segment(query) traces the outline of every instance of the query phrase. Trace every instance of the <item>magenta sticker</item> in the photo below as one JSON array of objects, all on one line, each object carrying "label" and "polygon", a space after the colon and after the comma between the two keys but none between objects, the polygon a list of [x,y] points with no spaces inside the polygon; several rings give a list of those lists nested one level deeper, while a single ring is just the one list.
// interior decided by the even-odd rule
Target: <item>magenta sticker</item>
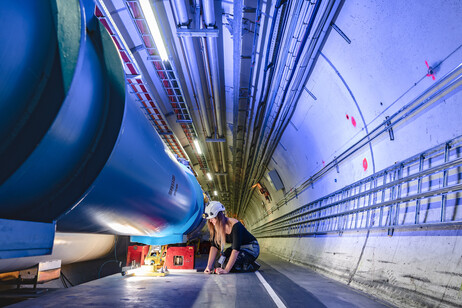
[{"label": "magenta sticker", "polygon": [[363,165],[364,171],[366,171],[368,167],[368,163],[366,158],[364,158],[363,161]]}]

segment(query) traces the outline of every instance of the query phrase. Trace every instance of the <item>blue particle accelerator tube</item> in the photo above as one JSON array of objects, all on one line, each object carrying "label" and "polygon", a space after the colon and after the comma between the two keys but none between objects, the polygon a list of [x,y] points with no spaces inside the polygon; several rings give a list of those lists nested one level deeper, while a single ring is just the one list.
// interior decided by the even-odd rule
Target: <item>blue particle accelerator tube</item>
[{"label": "blue particle accelerator tube", "polygon": [[52,0],[45,3],[33,0],[9,1],[0,12],[0,32],[3,42],[0,48],[2,57],[0,111],[0,230],[0,259],[51,254],[55,231],[125,235],[131,235],[133,241],[154,245],[182,242],[186,236],[202,226],[203,198],[202,190],[192,172],[174,158],[143,114],[134,98],[128,93],[119,56],[110,36],[94,15],[94,2],[84,0],[78,1]]}]

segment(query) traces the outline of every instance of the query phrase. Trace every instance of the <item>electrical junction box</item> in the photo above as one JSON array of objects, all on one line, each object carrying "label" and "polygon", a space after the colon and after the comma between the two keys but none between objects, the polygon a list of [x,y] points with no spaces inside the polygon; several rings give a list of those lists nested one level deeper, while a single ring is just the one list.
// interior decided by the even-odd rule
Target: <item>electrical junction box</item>
[{"label": "electrical junction box", "polygon": [[194,255],[195,253],[194,246],[188,246],[184,247],[168,247],[167,252],[165,263],[168,270],[175,269],[179,269],[183,270],[187,269],[191,270],[194,269]]},{"label": "electrical junction box", "polygon": [[138,264],[139,266],[144,265],[145,259],[148,254],[149,254],[149,250],[150,246],[148,245],[133,245],[128,247],[127,256],[127,261],[126,265],[128,266],[133,264],[132,263]]},{"label": "electrical junction box", "polygon": [[276,170],[275,169],[270,171],[269,172],[268,174],[270,178],[272,183],[276,190],[277,191],[284,188],[284,186],[281,179],[280,178]]}]

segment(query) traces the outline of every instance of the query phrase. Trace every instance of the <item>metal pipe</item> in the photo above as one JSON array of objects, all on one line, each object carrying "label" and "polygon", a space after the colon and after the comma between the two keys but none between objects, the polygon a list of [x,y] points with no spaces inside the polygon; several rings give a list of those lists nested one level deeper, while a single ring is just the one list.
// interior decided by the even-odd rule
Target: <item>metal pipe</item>
[{"label": "metal pipe", "polygon": [[[309,44],[314,44],[314,47],[308,47],[308,54],[302,62],[305,62],[308,57],[310,65],[301,65],[303,68],[302,76],[303,74],[303,80],[307,80],[308,76],[311,71],[316,58],[321,46],[326,38],[327,31],[320,31],[323,33],[318,35],[315,34],[312,36],[318,38]],[[265,157],[262,161],[261,166],[266,166],[271,158],[276,146],[278,143],[295,109],[296,108],[292,108],[292,114],[286,118],[285,114],[281,117],[286,120],[282,127],[278,128],[277,133],[275,137],[270,145],[268,151],[266,144],[264,154]],[[329,1],[326,9],[324,10],[322,18],[323,22],[319,22],[317,32],[324,29],[330,25],[330,22],[337,11],[341,1]],[[303,46],[306,43],[307,35],[304,39],[300,48],[300,52],[297,56],[294,67],[296,66],[300,59],[303,50]],[[265,169],[260,169],[257,173],[256,178],[261,178]],[[295,69],[287,83],[289,88],[291,81],[295,73]],[[288,91],[284,91],[282,101],[284,101]],[[314,19],[311,15],[309,24],[314,23]],[[316,56],[312,57],[311,55],[316,48]],[[316,8],[312,15],[316,16]],[[316,2],[320,4],[320,1]],[[308,31],[307,36],[310,31]],[[303,85],[305,82],[302,82]],[[274,127],[273,125],[272,132]]]},{"label": "metal pipe", "polygon": [[[208,37],[206,38],[208,49],[208,58],[210,65],[212,84],[213,95],[215,104],[216,111],[217,126],[218,132],[220,139],[223,135],[222,117],[220,94],[220,84],[218,64],[218,59],[217,42],[215,37]],[[205,25],[207,28],[214,27],[216,22],[214,12],[213,1],[209,0],[203,0],[204,7],[203,8]]]},{"label": "metal pipe", "polygon": [[[233,74],[233,122],[235,126],[239,125],[239,100],[240,78],[240,71],[241,59],[240,59],[242,47],[242,22],[244,2],[243,0],[233,1],[233,17],[234,19],[232,32],[233,42],[233,63],[234,67]],[[234,155],[233,159],[234,163],[241,159],[241,154],[236,150],[236,146],[238,142],[237,137],[237,129],[234,129],[233,134]],[[239,206],[240,200],[241,195],[239,194],[236,199],[233,207]],[[239,175],[238,171],[235,167],[235,174]],[[235,194],[238,194],[238,190],[235,190]],[[235,208],[233,212],[237,212]]]},{"label": "metal pipe", "polygon": [[[262,230],[268,232],[295,226],[301,224],[309,223],[317,221],[320,221],[335,217],[361,213],[363,213],[368,210],[374,209],[383,208],[387,206],[392,206],[397,203],[403,203],[413,201],[418,199],[422,199],[432,197],[436,195],[440,195],[451,192],[456,193],[462,191],[462,184],[457,184],[442,188],[409,196],[398,198],[394,198],[390,200],[372,205],[368,205],[361,208],[350,209],[339,213],[326,213],[325,215],[321,215],[297,220],[281,226],[273,226],[269,223],[262,226]],[[316,209],[311,211],[307,211],[305,215],[309,213],[317,212],[321,213],[321,209]],[[390,227],[390,225],[386,223],[385,228]],[[412,226],[412,224],[406,225],[403,224],[403,226]],[[293,220],[292,216],[289,220]],[[397,225],[393,225],[392,224],[393,228]],[[460,221],[456,222],[460,224]]]},{"label": "metal pipe", "polygon": [[[208,93],[213,92],[212,88],[212,83],[210,75],[210,69],[207,54],[207,47],[203,38],[200,38],[201,48],[205,69],[207,82],[207,87]],[[206,143],[207,150],[211,153],[213,166],[213,170],[212,175],[214,179],[218,184],[219,189],[222,190],[222,185],[220,179],[215,177],[216,173],[220,172],[216,156],[215,149],[215,145],[213,144]],[[213,97],[211,100],[212,109],[214,109]],[[214,129],[213,136],[216,137],[216,129]],[[214,128],[216,123],[214,116],[213,121]],[[196,8],[196,13],[201,10]]]},{"label": "metal pipe", "polygon": [[[280,45],[280,41],[272,37],[275,33],[278,38],[281,34],[281,28],[284,28],[282,16],[286,10],[287,4],[282,4],[280,0],[276,3],[270,30],[270,34],[267,45],[266,57],[265,60],[261,98],[257,108],[257,113],[255,117],[254,125],[257,129],[253,132],[249,155],[249,158],[245,167],[245,173],[243,172],[241,176],[243,178],[240,180],[247,184],[252,178],[253,171],[257,162],[256,162],[259,149],[256,149],[256,143],[259,136],[261,126],[263,121],[264,113],[266,109],[267,99],[269,93],[269,89],[271,85],[274,72],[274,64],[276,61]],[[242,195],[240,195],[238,216],[240,213],[240,206],[242,198]],[[270,51],[273,50],[271,62],[269,62],[270,58]],[[278,23],[277,32],[273,31]],[[249,198],[244,198],[244,204],[246,204],[245,200]],[[279,10],[282,5],[283,5],[281,12]],[[235,109],[238,102],[235,102]],[[235,118],[235,123],[237,123],[237,118]],[[247,175],[247,170],[251,171]],[[267,77],[268,70],[270,71]],[[245,192],[244,195],[248,196]]]},{"label": "metal pipe", "polygon": [[[188,64],[192,79],[193,85],[194,86],[200,108],[199,112],[206,132],[206,137],[211,137],[211,131],[208,119],[205,99],[202,85],[200,73],[197,64],[197,58],[192,37],[182,37],[181,40],[183,43]],[[174,0],[174,2],[179,20],[178,21],[181,26],[186,26],[189,24],[189,20],[185,4],[183,0]]]},{"label": "metal pipe", "polygon": [[[210,68],[209,60],[207,54],[207,47],[204,38],[200,38],[203,59],[204,61],[205,70],[207,82],[207,88],[208,92],[213,94],[212,85],[213,83],[211,79]],[[216,156],[215,149],[215,144],[207,144],[207,149],[211,152],[213,164],[213,173],[217,173],[220,172]],[[211,100],[212,109],[215,109],[215,103],[213,97]],[[213,113],[213,123],[215,127],[215,123],[216,125],[216,120],[215,113]],[[218,178],[217,180],[220,190],[222,190],[221,182]],[[216,137],[216,128],[213,132],[213,137]],[[197,8],[196,11],[200,11]]]},{"label": "metal pipe", "polygon": [[206,104],[200,75],[197,65],[197,58],[195,50],[193,41],[191,37],[182,37],[182,41],[184,46],[186,56],[194,87],[200,109],[199,111],[206,134],[206,139],[212,137],[210,125],[208,119]]},{"label": "metal pipe", "polygon": [[[201,77],[197,63],[197,56],[195,51],[192,37],[182,37],[182,41],[184,48],[192,80],[197,96],[200,108],[199,113],[205,128],[206,138],[212,137],[208,116],[204,94],[201,79]],[[180,25],[185,26],[189,24],[189,20],[185,4],[183,0],[174,0],[174,2]],[[214,172],[219,172],[218,168],[216,156],[215,151],[213,146],[211,146],[211,151],[212,160],[214,168]],[[219,186],[222,191],[221,183],[222,182],[218,181]]]},{"label": "metal pipe", "polygon": [[[305,84],[313,68],[321,47],[326,37],[327,29],[330,27],[331,21],[337,10],[340,5],[340,1],[329,1],[325,9],[317,28],[312,37],[317,39],[313,40],[308,47],[304,57],[300,64],[300,69],[297,73],[296,81],[294,81],[291,91],[283,91],[283,100],[285,100],[287,92],[290,92],[287,101],[291,102],[295,102],[294,107],[289,104],[289,106],[285,108],[282,114],[279,118],[282,119],[281,123],[276,130],[277,133],[273,140],[270,148],[267,152],[266,162],[268,162],[271,156],[289,121],[287,118],[291,118],[292,115],[298,102],[298,99],[303,88],[298,85]],[[290,116],[286,116],[291,106],[292,108],[292,112]],[[295,75],[295,69],[293,73],[291,76]],[[292,89],[297,88],[296,92]],[[289,83],[286,84],[289,88]],[[311,55],[315,54],[315,56]]]},{"label": "metal pipe", "polygon": [[[245,146],[243,151],[244,153],[248,152],[249,148],[249,139],[250,135],[253,135],[254,127],[254,122],[252,121],[255,107],[256,96],[255,89],[252,96],[252,85],[253,77],[255,66],[256,58],[257,38],[259,35],[261,19],[261,15],[260,6],[261,0],[257,0],[257,6],[255,20],[255,27],[253,41],[251,59],[251,65],[250,69],[248,86],[249,90],[248,105],[251,106],[249,115],[246,122],[246,128],[247,132],[245,138]],[[244,166],[248,158],[244,155],[245,159]]]},{"label": "metal pipe", "polygon": [[[281,82],[283,78],[290,70],[287,64],[287,59],[289,56],[289,48],[292,47],[292,42],[299,39],[296,37],[292,37],[296,29],[296,23],[303,5],[302,2],[295,3],[294,11],[297,13],[290,17],[292,21],[288,30],[288,35],[293,39],[284,41],[285,45],[281,53],[281,62],[285,67],[281,69],[277,68],[277,73],[275,79],[277,81],[272,84],[272,91],[267,90],[265,97],[265,102],[271,92],[268,109],[265,116],[261,129],[264,131],[267,125],[278,94],[281,89]],[[260,134],[257,147],[256,153],[263,157],[258,161],[256,160],[251,169],[250,176],[249,178],[258,181],[265,166],[261,163],[264,159],[267,149],[269,140],[274,130],[276,119],[278,119],[280,112],[283,107],[283,98],[277,111],[269,133],[266,142],[264,142],[265,133]],[[295,62],[293,65],[293,70],[295,70],[307,39],[311,31],[311,27],[313,23],[322,0],[318,0],[315,4],[313,10],[309,16],[309,22],[306,28]],[[244,201],[243,210],[245,213],[250,197],[250,191],[247,191],[247,197]],[[294,73],[293,71],[286,83],[288,86]],[[301,14],[302,18],[305,18],[305,14]],[[305,9],[309,11],[310,7]]]},{"label": "metal pipe", "polygon": [[[223,137],[222,105],[221,96],[218,59],[217,40],[215,37],[208,37],[206,38],[208,49],[207,55],[209,62],[210,72],[212,83],[212,90],[214,99],[215,113],[219,138]],[[210,0],[203,0],[203,7],[204,23],[207,28],[215,27],[216,23],[214,9],[214,1]],[[223,172],[227,173],[226,147],[222,142],[220,145]],[[225,185],[227,191],[228,189],[227,180],[225,175]]]},{"label": "metal pipe", "polygon": [[[427,170],[421,171],[403,178],[395,179],[391,182],[385,183],[381,185],[359,193],[345,197],[340,200],[317,207],[309,208],[309,205],[328,198],[339,193],[338,191],[337,191],[301,207],[288,213],[283,216],[279,217],[271,222],[272,226],[279,224],[314,213],[319,211],[337,206],[343,203],[353,201],[371,194],[380,192],[384,192],[392,187],[415,181],[416,179],[420,180],[425,177],[430,175],[447,172],[448,170],[457,168],[462,165],[462,157],[453,161],[447,162]],[[370,208],[374,208],[380,206],[380,204],[386,204],[383,197],[380,203],[369,204]],[[354,188],[358,182],[343,188],[341,190],[349,190]],[[388,205],[396,201],[397,199],[390,198]],[[418,196],[422,193],[417,191],[416,194],[408,197]],[[369,176],[369,180],[378,175]],[[253,229],[258,231],[262,226]],[[360,180],[367,182],[367,178],[366,180]],[[398,199],[402,199],[399,195]],[[386,177],[385,173],[382,175]],[[397,169],[394,165],[393,168]],[[345,214],[343,212],[339,214]],[[365,208],[363,207],[361,211]]]},{"label": "metal pipe", "polygon": [[[285,232],[282,234],[263,234],[255,232],[252,232],[256,237],[261,238],[276,238],[281,237],[285,238],[290,237],[303,237],[320,235],[324,235],[332,233],[338,233],[339,230],[332,229],[334,230],[327,230],[323,231],[321,230],[313,232],[307,232],[289,233]],[[426,230],[437,227],[440,228],[452,228],[460,226],[460,222],[455,220],[454,222],[436,223],[424,223],[408,225],[397,225],[392,228],[396,229],[422,230],[422,229]],[[388,228],[381,226],[376,227],[362,228],[351,228],[343,230],[353,232],[353,231],[370,230],[384,230]]]},{"label": "metal pipe", "polygon": [[[227,158],[226,152],[225,152],[227,148],[224,143],[220,143],[221,159],[222,159],[223,173],[226,173],[227,171],[227,163],[226,156]],[[229,185],[225,184],[226,189],[226,191],[228,190],[228,186]],[[227,175],[225,175],[225,182],[226,184],[227,183],[226,181]]]},{"label": "metal pipe", "polygon": [[[206,145],[208,150],[211,154],[213,163],[214,171],[212,172],[213,174],[219,172],[218,165],[216,158],[216,155],[215,150],[213,144],[206,143]],[[221,182],[214,176],[214,179],[217,179],[217,181],[219,185],[220,190],[222,190]],[[209,146],[210,145],[210,148]]]},{"label": "metal pipe", "polygon": [[[289,87],[292,80],[295,75],[295,71],[302,55],[305,45],[307,41],[310,36],[312,27],[317,16],[318,11],[322,1],[321,0],[317,0],[313,9],[310,15],[309,21],[306,28],[303,38],[300,43],[299,51],[296,57],[294,62],[292,71],[286,83],[286,90],[282,89],[283,93],[282,99],[280,100],[281,104],[279,108],[276,113],[275,119],[278,119],[286,96],[288,91],[288,87]],[[274,103],[276,99],[276,94],[280,88],[278,83],[275,90],[274,89],[274,94],[271,100],[270,109]],[[271,138],[273,132],[276,124],[275,120],[272,125],[269,133],[268,138]],[[265,143],[263,147],[263,157],[266,152],[269,143]],[[280,72],[279,78],[282,78],[282,69]],[[262,142],[263,136],[260,137],[260,143]],[[265,119],[265,126],[267,122],[267,119]],[[288,68],[287,63],[285,68]],[[272,146],[270,144],[270,149]],[[257,174],[261,172],[257,172]]]},{"label": "metal pipe", "polygon": [[[215,104],[216,102],[213,93],[213,83],[211,73],[210,63],[208,57],[208,51],[207,44],[205,40],[206,39],[202,37],[200,38],[199,38],[201,46],[202,57],[204,62],[205,73],[207,82],[207,92],[209,96],[210,101],[212,110],[215,110]],[[218,139],[216,129],[217,125],[217,121],[215,112],[216,111],[212,112],[213,118],[212,122],[213,122],[212,126],[214,127],[213,130],[213,138],[217,138]]]}]

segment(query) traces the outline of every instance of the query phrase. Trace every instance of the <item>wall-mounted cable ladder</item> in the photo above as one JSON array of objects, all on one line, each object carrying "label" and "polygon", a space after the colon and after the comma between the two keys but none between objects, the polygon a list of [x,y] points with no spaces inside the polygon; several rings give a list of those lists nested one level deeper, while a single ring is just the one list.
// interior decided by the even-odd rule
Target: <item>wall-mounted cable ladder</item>
[{"label": "wall-mounted cable ladder", "polygon": [[388,229],[388,235],[392,235],[395,228],[413,228],[427,226],[449,226],[462,224],[462,213],[456,210],[461,206],[462,181],[460,177],[462,165],[462,135],[438,146],[421,153],[381,171],[319,199],[305,205],[280,217],[253,229],[256,236],[261,237],[276,237],[307,236],[332,232],[341,233],[345,231],[377,229]]}]

